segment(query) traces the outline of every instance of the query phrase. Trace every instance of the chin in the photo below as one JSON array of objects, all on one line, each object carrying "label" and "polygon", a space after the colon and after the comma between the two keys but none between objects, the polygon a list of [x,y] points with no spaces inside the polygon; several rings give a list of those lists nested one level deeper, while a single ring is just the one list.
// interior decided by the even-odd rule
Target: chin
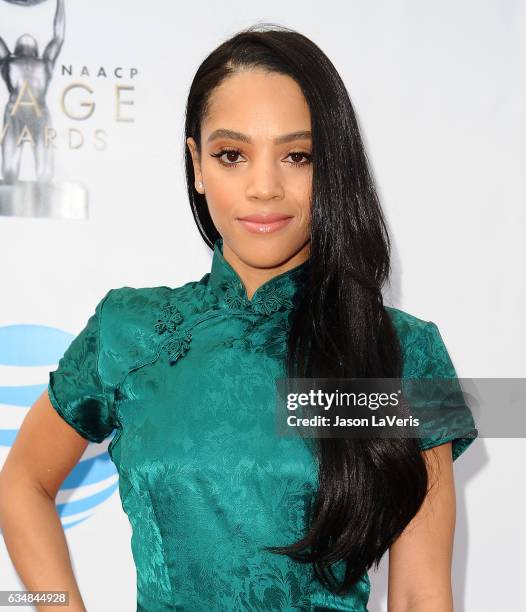
[{"label": "chin", "polygon": [[301,239],[294,240],[291,237],[279,236],[272,237],[266,236],[261,237],[257,235],[253,237],[245,237],[231,247],[236,253],[240,259],[255,267],[271,268],[281,265],[296,255],[301,249],[304,243]]}]

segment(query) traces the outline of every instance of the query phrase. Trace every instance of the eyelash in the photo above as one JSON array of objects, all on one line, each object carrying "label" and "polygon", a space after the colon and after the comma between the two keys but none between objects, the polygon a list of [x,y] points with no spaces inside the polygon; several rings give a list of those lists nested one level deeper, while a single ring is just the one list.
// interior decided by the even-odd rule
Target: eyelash
[{"label": "eyelash", "polygon": [[[240,149],[222,148],[219,152],[211,154],[212,157],[217,158],[220,164],[226,167],[234,167],[238,166],[241,162],[233,162],[227,163],[219,159],[226,153],[234,153],[240,155],[241,153]],[[287,162],[294,166],[299,167],[305,166],[311,163],[312,155],[301,151],[291,151],[287,157],[293,155],[301,155],[305,157],[309,161],[303,162]]]}]

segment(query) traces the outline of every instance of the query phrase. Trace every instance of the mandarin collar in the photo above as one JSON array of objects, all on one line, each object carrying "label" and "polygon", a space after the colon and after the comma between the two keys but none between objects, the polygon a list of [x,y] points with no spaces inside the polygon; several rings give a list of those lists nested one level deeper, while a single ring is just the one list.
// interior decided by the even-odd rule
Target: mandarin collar
[{"label": "mandarin collar", "polygon": [[249,301],[245,287],[240,277],[223,255],[223,238],[221,237],[215,240],[211,270],[209,276],[209,286],[218,300],[218,305],[227,308],[268,315],[279,310],[286,310],[296,306],[308,277],[309,263],[308,259],[294,267],[273,277],[258,287]]}]

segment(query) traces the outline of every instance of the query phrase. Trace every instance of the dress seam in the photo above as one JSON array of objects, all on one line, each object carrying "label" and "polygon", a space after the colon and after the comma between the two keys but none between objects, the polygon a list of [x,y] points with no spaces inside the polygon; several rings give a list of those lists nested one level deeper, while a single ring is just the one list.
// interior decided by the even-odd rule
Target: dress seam
[{"label": "dress seam", "polygon": [[158,535],[160,541],[164,564],[163,566],[169,587],[171,597],[174,593],[172,582],[168,568],[168,564],[166,551],[165,546],[165,541],[162,535],[159,521],[153,502],[149,486],[146,486],[145,488],[148,498],[157,530]]}]

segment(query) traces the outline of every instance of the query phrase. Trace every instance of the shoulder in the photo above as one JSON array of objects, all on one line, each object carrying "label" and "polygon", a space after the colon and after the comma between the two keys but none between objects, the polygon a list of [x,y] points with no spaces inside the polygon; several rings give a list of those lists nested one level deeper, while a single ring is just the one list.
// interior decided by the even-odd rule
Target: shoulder
[{"label": "shoulder", "polygon": [[439,329],[435,322],[421,318],[395,307],[385,306],[386,310],[390,316],[398,336],[404,361],[404,376],[411,376],[443,376],[451,376],[455,374],[452,362]]},{"label": "shoulder", "polygon": [[196,311],[203,300],[208,286],[208,272],[201,279],[191,281],[176,287],[167,286],[139,287],[124,286],[110,289],[101,302],[105,324],[120,325],[132,322],[136,323],[142,320],[148,320],[167,304],[176,304],[181,311],[187,310],[191,312]]},{"label": "shoulder", "polygon": [[155,325],[167,306],[175,306],[184,315],[198,311],[206,290],[207,285],[206,275],[201,280],[191,281],[177,287],[162,286],[146,287],[136,287],[124,286],[110,289],[99,304],[101,324],[101,333],[115,332],[121,330],[128,333],[131,327],[135,330],[154,330]]},{"label": "shoulder", "polygon": [[432,322],[416,316],[403,310],[390,306],[385,306],[385,310],[389,314],[403,348],[408,344],[415,341],[421,340],[431,332],[436,325]]},{"label": "shoulder", "polygon": [[109,384],[118,380],[130,369],[154,356],[165,337],[159,330],[159,323],[171,316],[175,308],[185,321],[199,310],[207,285],[205,276],[201,280],[191,281],[177,287],[162,286],[146,287],[123,286],[110,289],[99,303],[97,308],[99,312],[99,341],[100,349],[99,364],[102,372]]},{"label": "shoulder", "polygon": [[164,286],[144,287],[138,287],[124,286],[110,289],[104,298],[104,307],[105,317],[119,315],[119,320],[122,321],[122,315],[132,316],[150,315],[155,308],[161,307],[168,302],[178,302],[183,307],[199,301],[202,297],[207,285],[207,274],[202,279],[191,281],[177,287]]}]

